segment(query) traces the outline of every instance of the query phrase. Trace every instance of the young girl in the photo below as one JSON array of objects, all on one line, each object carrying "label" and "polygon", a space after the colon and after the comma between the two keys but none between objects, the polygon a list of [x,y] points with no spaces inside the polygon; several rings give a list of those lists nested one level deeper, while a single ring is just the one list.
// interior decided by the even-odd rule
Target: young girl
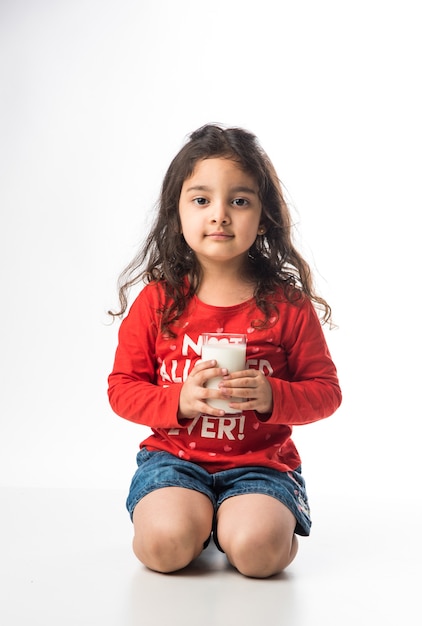
[{"label": "young girl", "polygon": [[[109,314],[121,317],[127,310],[129,289],[142,280],[146,283],[121,324],[113,371],[109,377],[109,397],[112,408],[121,417],[152,428],[152,434],[141,443],[127,504],[134,526],[133,552],[149,569],[169,573],[185,567],[200,554],[211,538],[236,569],[246,576],[264,578],[280,572],[293,561],[298,549],[297,535],[309,536],[311,521],[300,457],[291,438],[292,427],[328,417],[340,406],[341,396],[336,370],[329,353],[316,309],[321,311],[322,322],[330,321],[331,309],[314,291],[310,269],[292,243],[290,216],[273,166],[253,134],[241,129],[207,125],[194,132],[171,163],[163,182],[156,221],[140,253],[120,276],[120,310]],[[246,370],[231,372],[218,367],[217,361],[201,361],[201,336],[204,331],[247,334]],[[226,399],[239,414],[231,415],[206,403],[215,398]],[[218,389],[207,388],[207,381],[218,376],[223,377]]]}]

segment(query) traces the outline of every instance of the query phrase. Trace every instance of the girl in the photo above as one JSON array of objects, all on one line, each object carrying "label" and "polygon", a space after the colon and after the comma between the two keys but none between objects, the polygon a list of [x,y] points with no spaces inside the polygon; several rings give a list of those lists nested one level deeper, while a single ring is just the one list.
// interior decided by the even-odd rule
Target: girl
[{"label": "girl", "polygon": [[[246,576],[263,578],[279,573],[294,560],[298,547],[297,535],[309,536],[311,522],[300,457],[291,438],[292,427],[328,417],[340,406],[341,396],[336,370],[329,354],[316,309],[320,310],[323,323],[331,320],[330,306],[314,292],[309,266],[292,244],[290,215],[274,167],[253,134],[241,129],[207,125],[194,132],[171,163],[163,182],[156,221],[143,247],[120,277],[120,310],[109,314],[121,317],[127,310],[129,289],[142,280],[146,283],[121,325],[113,370],[109,377],[109,397],[112,408],[121,417],[150,427],[153,433],[140,444],[136,470],[126,503],[134,526],[133,551],[144,565],[159,572],[173,572],[186,566],[200,554],[211,538],[236,569]],[[229,372],[213,361],[200,361],[202,332],[246,333],[247,337],[247,364],[243,371]],[[207,400],[235,398],[229,406],[239,411],[236,416],[207,405]],[[222,375],[219,389],[207,389],[207,381]]]}]

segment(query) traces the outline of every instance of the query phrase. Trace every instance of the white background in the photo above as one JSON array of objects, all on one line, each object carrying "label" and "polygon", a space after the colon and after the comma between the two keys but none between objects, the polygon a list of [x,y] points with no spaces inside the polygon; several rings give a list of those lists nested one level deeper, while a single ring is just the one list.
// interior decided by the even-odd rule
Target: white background
[{"label": "white background", "polygon": [[166,169],[190,132],[208,121],[243,126],[255,133],[270,156],[286,188],[297,227],[298,242],[316,270],[319,288],[332,305],[339,330],[327,331],[327,339],[337,365],[344,394],[343,406],[327,421],[295,429],[295,439],[301,453],[309,491],[390,496],[411,509],[419,446],[417,427],[420,420],[420,267],[419,222],[421,210],[421,45],[418,1],[331,0],[311,1],[191,0],[0,0],[1,306],[0,486],[127,488],[134,469],[138,443],[150,431],[116,417],[109,407],[106,390],[116,345],[118,324],[110,325],[106,310],[117,304],[116,279],[121,269],[132,258],[143,236]]}]

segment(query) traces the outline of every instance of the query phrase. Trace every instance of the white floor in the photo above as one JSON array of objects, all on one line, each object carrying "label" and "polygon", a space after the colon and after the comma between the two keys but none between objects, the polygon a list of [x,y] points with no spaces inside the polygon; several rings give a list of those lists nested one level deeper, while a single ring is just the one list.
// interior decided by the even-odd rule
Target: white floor
[{"label": "white floor", "polygon": [[0,623],[4,626],[126,626],[145,625],[203,626],[260,625],[315,626],[418,625],[422,624],[420,601],[422,582],[420,571],[421,556],[420,517],[421,509],[403,502],[399,513],[394,513],[399,504],[339,500],[334,504],[313,496],[313,530],[310,538],[301,539],[299,556],[284,574],[269,580],[246,579],[227,566],[225,557],[211,545],[191,567],[175,575],[162,575],[147,571],[131,553],[132,528],[124,507],[125,493],[112,491],[0,489]]}]

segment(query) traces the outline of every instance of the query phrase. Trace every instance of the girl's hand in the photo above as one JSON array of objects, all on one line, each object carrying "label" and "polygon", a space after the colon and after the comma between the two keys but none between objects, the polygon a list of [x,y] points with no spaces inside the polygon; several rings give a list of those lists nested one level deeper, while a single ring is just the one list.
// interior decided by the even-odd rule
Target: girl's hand
[{"label": "girl's hand", "polygon": [[206,399],[211,398],[222,398],[223,396],[220,390],[206,388],[207,381],[215,377],[227,376],[227,369],[216,367],[216,360],[209,361],[198,361],[193,368],[183,385],[180,393],[178,419],[192,419],[202,413],[219,417],[225,414],[223,410],[214,408],[206,403]]},{"label": "girl's hand", "polygon": [[[225,375],[219,385],[219,389],[223,392],[223,397],[229,400],[231,407],[240,411],[245,410],[253,410],[263,414],[272,413],[273,405],[272,388],[267,378],[259,370],[251,369],[240,371]],[[239,402],[230,402],[230,397],[245,398],[245,401]]]}]

